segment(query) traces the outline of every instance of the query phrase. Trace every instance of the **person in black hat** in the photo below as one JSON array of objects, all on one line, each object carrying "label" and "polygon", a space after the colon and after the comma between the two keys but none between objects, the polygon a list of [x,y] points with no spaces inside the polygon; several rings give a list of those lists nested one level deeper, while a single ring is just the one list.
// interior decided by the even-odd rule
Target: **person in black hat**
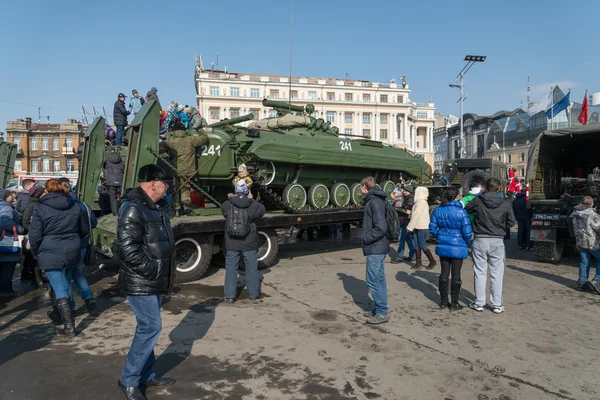
[{"label": "person in black hat", "polygon": [[139,387],[163,387],[175,383],[171,378],[157,377],[152,368],[155,362],[154,347],[160,335],[162,323],[160,311],[163,296],[170,294],[173,286],[175,267],[175,241],[169,218],[169,206],[164,200],[171,179],[160,166],[149,164],[140,168],[138,175],[139,187],[133,189],[123,197],[118,219],[117,240],[119,253],[122,264],[119,274],[120,291],[126,296],[137,320],[137,328],[118,385],[127,400],[136,400],[147,399]]},{"label": "person in black hat", "polygon": [[125,132],[125,128],[128,123],[127,117],[130,113],[125,106],[125,96],[123,93],[119,93],[118,98],[114,105],[114,109],[113,114],[114,123],[117,127],[116,134],[116,140],[115,144],[118,146],[122,145],[122,140]]}]

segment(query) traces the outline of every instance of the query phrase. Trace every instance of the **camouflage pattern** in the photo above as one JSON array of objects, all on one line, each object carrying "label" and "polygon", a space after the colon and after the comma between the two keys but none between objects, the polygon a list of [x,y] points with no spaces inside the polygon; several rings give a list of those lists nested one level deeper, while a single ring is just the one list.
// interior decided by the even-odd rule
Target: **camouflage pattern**
[{"label": "camouflage pattern", "polygon": [[171,136],[163,142],[169,151],[172,162],[176,169],[177,175],[180,177],[187,176],[194,173],[196,170],[196,148],[204,145],[208,143],[208,137],[203,129],[198,130],[199,136],[188,136],[186,132],[187,131],[179,130],[172,132]]}]

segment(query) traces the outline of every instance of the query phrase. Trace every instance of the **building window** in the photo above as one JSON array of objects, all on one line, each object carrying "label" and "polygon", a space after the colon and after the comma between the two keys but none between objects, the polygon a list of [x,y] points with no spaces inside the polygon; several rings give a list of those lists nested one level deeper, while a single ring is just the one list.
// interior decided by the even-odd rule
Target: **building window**
[{"label": "building window", "polygon": [[46,151],[49,150],[48,143],[48,138],[42,138],[42,150]]},{"label": "building window", "polygon": [[345,128],[345,135],[352,135],[353,133],[352,134],[353,130],[350,128]]},{"label": "building window", "polygon": [[353,116],[352,112],[345,112],[344,115],[345,123],[352,123],[353,121]]},{"label": "building window", "polygon": [[61,170],[60,165],[60,161],[55,160],[53,163],[53,165],[54,169],[53,167],[54,172],[59,172]]},{"label": "building window", "polygon": [[237,97],[239,97],[239,92],[240,94],[239,87],[232,87],[230,90],[230,96]]},{"label": "building window", "polygon": [[525,161],[525,154],[526,153],[522,152],[520,154],[520,161],[523,162]]},{"label": "building window", "polygon": [[510,163],[512,162],[512,154],[508,154],[507,157],[507,162]]},{"label": "building window", "polygon": [[296,90],[292,90],[291,93],[291,98],[294,99],[298,99],[298,91]]},{"label": "building window", "polygon": [[363,129],[363,136],[366,137],[370,137],[370,129]]},{"label": "building window", "polygon": [[397,132],[397,139],[402,139],[401,135],[402,135],[401,131],[399,129]]},{"label": "building window", "polygon": [[334,101],[335,99],[335,93],[333,92],[328,92],[327,95],[327,100]]},{"label": "building window", "polygon": [[67,151],[71,151],[73,148],[73,138],[71,137],[67,137],[66,140],[66,145]]},{"label": "building window", "polygon": [[57,138],[53,138],[53,149],[54,151],[59,150],[59,139]]},{"label": "building window", "polygon": [[353,94],[351,93],[345,93],[345,101],[349,101],[349,102],[353,101]]},{"label": "building window", "polygon": [[32,138],[31,141],[31,150],[38,150],[38,142],[37,138]]},{"label": "building window", "polygon": [[256,98],[260,97],[260,92],[258,88],[251,88],[250,93],[251,97]]},{"label": "building window", "polygon": [[315,91],[309,91],[308,94],[308,99],[317,99],[317,92]]},{"label": "building window", "polygon": [[397,103],[404,103],[404,97],[400,95],[398,95],[397,98]]},{"label": "building window", "polygon": [[277,89],[271,89],[270,92],[269,97],[271,98],[278,99],[279,97],[279,90]]},{"label": "building window", "polygon": [[219,87],[213,86],[211,86],[210,89],[210,95],[213,96],[219,96]]},{"label": "building window", "polygon": [[258,109],[251,109],[250,111],[254,116],[254,118],[252,119],[256,120],[260,119],[260,110]]},{"label": "building window", "polygon": [[500,155],[498,156],[497,157],[498,161],[501,161],[501,157],[503,156]]},{"label": "building window", "polygon": [[417,118],[420,119],[427,119],[428,117],[428,116],[427,112],[417,112]]},{"label": "building window", "polygon": [[22,161],[20,160],[16,160],[14,166],[14,170],[17,171],[22,171]]},{"label": "building window", "polygon": [[16,145],[18,151],[19,150],[21,149],[20,142],[20,138],[14,138],[13,140],[13,144]]},{"label": "building window", "polygon": [[384,94],[380,95],[380,102],[383,103],[387,103],[388,101],[388,95],[382,95]]},{"label": "building window", "polygon": [[380,139],[387,139],[388,137],[388,130],[386,129],[380,129]]},{"label": "building window", "polygon": [[210,119],[219,119],[220,117],[220,110],[217,108],[210,108],[209,111],[209,115]]},{"label": "building window", "polygon": [[326,114],[326,121],[333,123],[335,122],[335,112],[333,111],[327,111]]},{"label": "building window", "polygon": [[67,172],[74,172],[75,170],[74,164],[74,160],[67,160]]},{"label": "building window", "polygon": [[371,122],[371,114],[369,113],[364,113],[363,116],[363,123],[366,124],[370,124]]},{"label": "building window", "polygon": [[380,114],[380,123],[383,124],[388,124],[388,114]]},{"label": "building window", "polygon": [[238,108],[234,109],[233,107],[230,111],[231,118],[236,118],[240,116],[240,109]]},{"label": "building window", "polygon": [[48,159],[44,159],[42,160],[43,164],[43,172],[50,172],[50,160]]},{"label": "building window", "polygon": [[39,161],[35,160],[33,162],[32,160],[31,171],[32,172],[37,173],[39,170]]},{"label": "building window", "polygon": [[269,117],[273,118],[277,117],[277,111],[275,110],[270,110],[269,113]]},{"label": "building window", "polygon": [[369,94],[363,94],[362,98],[363,102],[370,102],[371,100],[371,95]]},{"label": "building window", "polygon": [[524,177],[525,175],[525,170],[526,169],[522,168],[520,170],[520,177]]}]

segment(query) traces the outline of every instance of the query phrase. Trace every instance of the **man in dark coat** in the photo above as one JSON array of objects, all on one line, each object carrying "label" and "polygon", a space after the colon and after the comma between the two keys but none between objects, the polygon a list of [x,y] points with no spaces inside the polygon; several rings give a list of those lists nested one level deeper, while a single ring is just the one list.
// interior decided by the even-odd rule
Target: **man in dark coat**
[{"label": "man in dark coat", "polygon": [[127,111],[125,104],[125,96],[123,93],[119,93],[118,98],[114,105],[114,109],[113,114],[114,123],[117,127],[115,144],[118,146],[122,145],[122,141],[128,121],[127,117],[130,113],[130,111]]},{"label": "man in dark coat", "polygon": [[369,318],[366,322],[370,324],[380,324],[389,321],[387,301],[387,285],[385,275],[385,258],[390,249],[389,240],[387,236],[386,205],[387,197],[386,193],[376,187],[376,183],[374,177],[366,177],[361,182],[361,189],[363,194],[364,216],[362,226],[362,243],[363,253],[366,257],[366,282],[375,303],[375,311],[364,315]]},{"label": "man in dark coat", "polygon": [[36,185],[34,179],[23,179],[22,183],[23,191],[19,192],[16,197],[16,201],[15,210],[20,217],[22,217],[25,209],[30,199],[30,195],[29,190]]},{"label": "man in dark coat", "polygon": [[[264,205],[252,199],[245,181],[241,180],[236,183],[234,196],[222,204],[221,209],[223,215],[226,219],[225,241],[226,257],[226,274],[224,287],[226,303],[233,304],[236,294],[237,272],[240,258],[243,258],[245,267],[248,296],[251,301],[258,302],[261,291],[261,285],[258,273],[258,264],[257,253],[259,246],[258,234],[254,221],[266,213]],[[231,227],[236,224],[243,231],[241,236],[234,232],[229,232]]]},{"label": "man in dark coat", "polygon": [[124,174],[125,164],[121,157],[120,151],[115,148],[111,148],[106,151],[106,160],[104,164],[104,167],[106,171],[105,178],[105,184],[109,192],[111,211],[113,215],[117,215],[119,206],[118,197],[122,184]]},{"label": "man in dark coat", "polygon": [[532,210],[527,208],[526,191],[523,186],[520,193],[518,193],[513,201],[513,210],[517,221],[518,229],[517,241],[519,249],[524,250],[532,250],[533,244],[530,240],[530,234]]},{"label": "man in dark coat", "polygon": [[155,87],[153,87],[147,92],[146,99],[144,100],[148,101],[153,100],[157,102],[160,110],[161,108],[162,110],[157,93],[157,88]]},{"label": "man in dark coat", "polygon": [[[415,257],[416,250],[415,247],[412,233],[407,230],[407,228],[414,203],[413,187],[410,185],[405,185],[402,189],[402,193],[404,197],[402,204],[399,210],[397,210],[401,225],[401,231],[399,237],[399,247],[395,259],[390,262],[394,264],[405,262],[411,262]],[[407,244],[409,249],[409,256],[404,257],[405,244]]]},{"label": "man in dark coat", "polygon": [[117,234],[118,250],[122,264],[119,274],[119,284],[121,292],[125,295],[136,317],[137,327],[118,385],[127,400],[146,400],[139,386],[152,387],[163,387],[175,383],[171,378],[157,377],[152,368],[155,362],[154,347],[160,335],[162,324],[160,310],[163,296],[170,294],[173,286],[173,275],[176,267],[175,242],[168,211],[168,206],[163,199],[167,192],[169,178],[162,168],[154,164],[149,164],[140,168],[137,179],[140,185],[124,196],[119,214]]}]

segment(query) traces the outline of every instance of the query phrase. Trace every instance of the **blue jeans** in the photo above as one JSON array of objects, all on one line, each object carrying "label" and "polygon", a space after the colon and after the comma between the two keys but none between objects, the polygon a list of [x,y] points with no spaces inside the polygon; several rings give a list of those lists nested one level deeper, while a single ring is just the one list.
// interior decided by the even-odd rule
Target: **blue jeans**
[{"label": "blue jeans", "polygon": [[588,279],[591,266],[591,258],[593,255],[596,259],[596,272],[595,276],[592,280],[600,280],[600,272],[599,268],[600,256],[600,250],[580,250],[579,278],[578,283],[582,284],[586,282]]},{"label": "blue jeans", "polygon": [[416,229],[414,230],[414,234],[416,245],[416,247],[424,251],[427,251],[428,249],[426,242],[429,236],[429,230],[427,229]]},{"label": "blue jeans", "polygon": [[375,314],[386,316],[388,315],[387,286],[385,274],[385,260],[386,254],[375,254],[366,256],[366,282],[375,303]]},{"label": "blue jeans", "polygon": [[[72,278],[76,284],[79,290],[81,297],[84,301],[93,298],[92,292],[83,273],[83,268],[84,264],[83,261],[85,258],[87,252],[87,248],[83,248],[85,249],[81,249],[81,262],[73,269],[72,274]],[[74,301],[74,297],[75,296],[71,295],[72,301]]]},{"label": "blue jeans", "polygon": [[120,125],[115,128],[117,128],[116,133],[116,137],[115,144],[118,145],[122,145],[122,140],[125,133],[125,127],[124,125]]},{"label": "blue jeans", "polygon": [[399,240],[399,245],[396,257],[396,260],[400,260],[404,258],[404,254],[405,244],[408,244],[409,252],[409,257],[414,259],[415,255],[415,247],[412,234],[404,227],[401,230]]},{"label": "blue jeans", "polygon": [[14,291],[12,285],[12,281],[16,265],[16,262],[2,262],[0,265],[0,293],[10,293]]},{"label": "blue jeans", "polygon": [[162,296],[158,295],[151,295],[147,296],[126,296],[135,315],[137,323],[135,334],[127,356],[125,365],[121,373],[120,380],[121,384],[127,387],[137,387],[151,380],[156,375],[152,369],[156,361],[154,352],[154,348],[159,337],[162,327],[162,322],[160,312]]},{"label": "blue jeans", "polygon": [[73,268],[63,268],[61,269],[53,269],[45,270],[46,275],[55,293],[56,299],[67,297],[71,297],[72,293],[71,285]]},{"label": "blue jeans", "polygon": [[248,297],[251,299],[256,299],[260,297],[261,287],[258,271],[257,250],[239,251],[227,251],[226,253],[226,273],[224,289],[225,297],[232,299],[236,297],[237,285],[237,273],[240,257],[244,258],[244,262],[246,274],[246,284],[248,292]]}]

